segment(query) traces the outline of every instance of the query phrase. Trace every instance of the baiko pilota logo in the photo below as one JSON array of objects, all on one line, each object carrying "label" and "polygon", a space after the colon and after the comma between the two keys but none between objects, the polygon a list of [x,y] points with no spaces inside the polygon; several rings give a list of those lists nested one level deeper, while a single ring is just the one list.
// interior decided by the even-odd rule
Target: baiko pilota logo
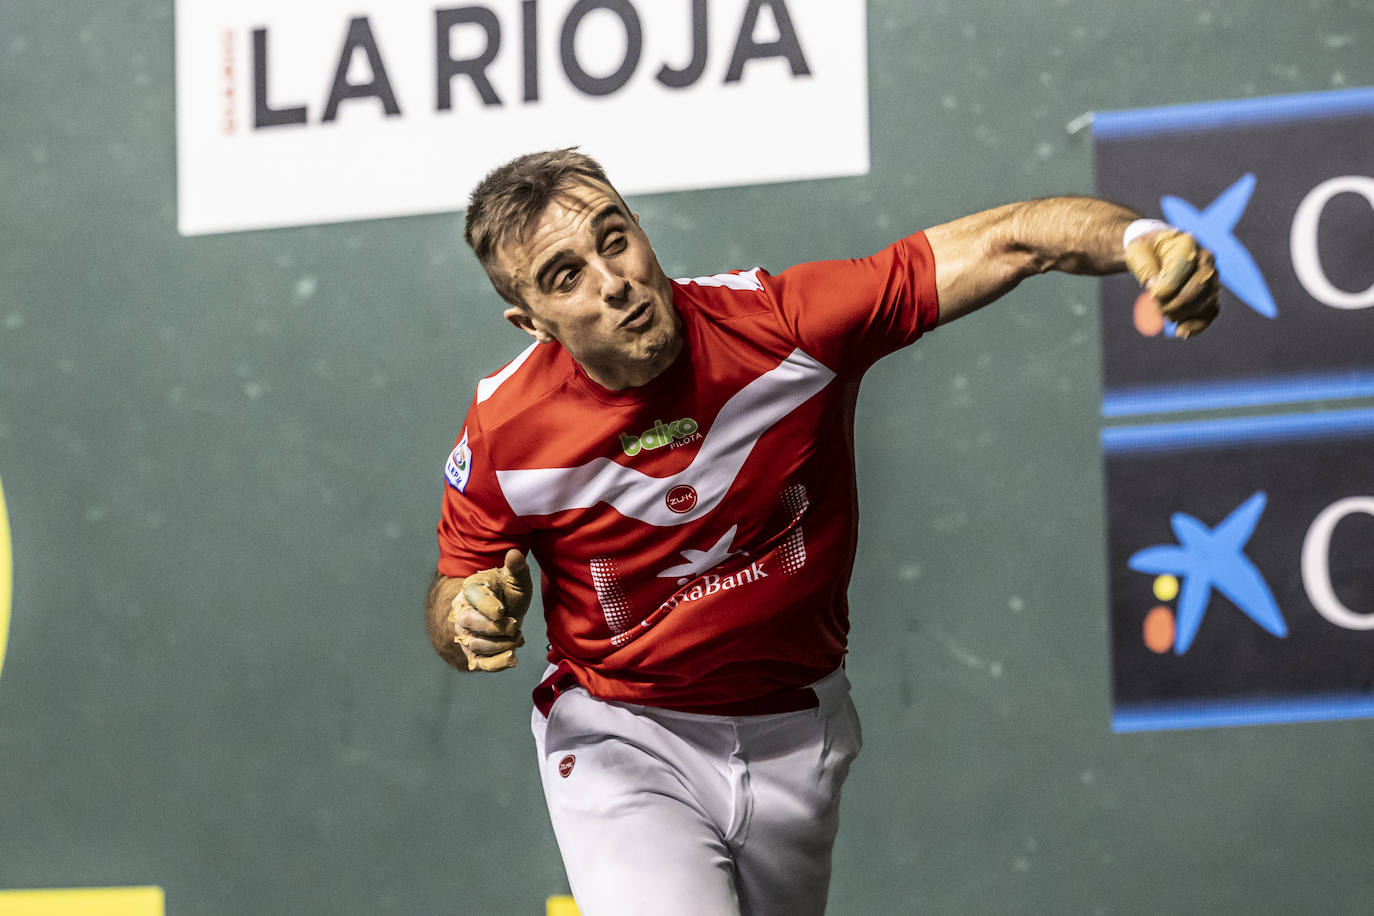
[{"label": "baiko pilota logo", "polygon": [[673,446],[684,441],[699,441],[702,437],[697,434],[699,425],[695,419],[687,417],[666,424],[658,420],[649,428],[638,435],[620,434],[620,443],[625,454],[632,457],[644,450],[652,450],[667,446]]}]

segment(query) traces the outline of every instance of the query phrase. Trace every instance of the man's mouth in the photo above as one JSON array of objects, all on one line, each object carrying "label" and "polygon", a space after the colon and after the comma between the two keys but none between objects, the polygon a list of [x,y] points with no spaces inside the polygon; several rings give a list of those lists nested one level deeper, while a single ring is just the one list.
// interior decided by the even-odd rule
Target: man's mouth
[{"label": "man's mouth", "polygon": [[640,326],[646,322],[650,312],[650,303],[646,302],[631,310],[620,323],[620,327],[625,328],[632,328]]}]

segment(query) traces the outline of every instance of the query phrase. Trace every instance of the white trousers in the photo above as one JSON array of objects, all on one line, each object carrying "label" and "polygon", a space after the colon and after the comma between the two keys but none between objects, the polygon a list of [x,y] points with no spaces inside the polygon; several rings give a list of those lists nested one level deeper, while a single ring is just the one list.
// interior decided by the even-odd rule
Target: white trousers
[{"label": "white trousers", "polygon": [[745,717],[708,716],[598,700],[579,687],[559,695],[546,718],[536,708],[532,722],[546,800],[571,888],[583,916],[767,916],[804,916],[824,913],[842,784],[862,742],[860,728],[843,669],[812,685],[820,704],[813,710]]}]

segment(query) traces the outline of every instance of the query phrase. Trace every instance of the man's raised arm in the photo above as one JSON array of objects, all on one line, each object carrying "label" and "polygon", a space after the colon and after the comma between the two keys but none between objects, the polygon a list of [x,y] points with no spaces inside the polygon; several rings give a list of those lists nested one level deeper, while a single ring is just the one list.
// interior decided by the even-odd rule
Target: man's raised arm
[{"label": "man's raised arm", "polygon": [[1157,221],[1141,220],[1137,212],[1106,201],[1085,197],[1053,197],[1006,205],[927,229],[925,233],[934,254],[941,325],[976,310],[1009,292],[1024,278],[1052,270],[1078,274],[1102,275],[1129,269],[1159,305],[1165,317],[1177,323],[1179,337],[1188,337],[1205,329],[1217,315],[1219,287],[1212,255],[1190,236]]}]

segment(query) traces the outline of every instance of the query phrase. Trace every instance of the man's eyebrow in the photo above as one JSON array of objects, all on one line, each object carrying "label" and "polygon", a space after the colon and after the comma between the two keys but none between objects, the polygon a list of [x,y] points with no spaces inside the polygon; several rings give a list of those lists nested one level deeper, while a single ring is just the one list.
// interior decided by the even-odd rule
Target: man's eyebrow
[{"label": "man's eyebrow", "polygon": [[593,217],[592,226],[594,230],[599,231],[606,221],[615,216],[623,216],[622,206],[618,202],[608,204],[604,207]]},{"label": "man's eyebrow", "polygon": [[[542,289],[547,289],[547,281],[549,277],[560,263],[567,258],[573,256],[573,250],[564,247],[550,255],[537,270],[534,277],[536,285]],[[598,235],[606,222],[615,217],[624,215],[622,207],[619,203],[610,203],[597,212],[591,221],[591,228],[593,233]]]},{"label": "man's eyebrow", "polygon": [[571,249],[563,248],[550,255],[537,270],[534,278],[536,286],[545,291],[548,287],[548,280],[554,269],[573,254]]}]

